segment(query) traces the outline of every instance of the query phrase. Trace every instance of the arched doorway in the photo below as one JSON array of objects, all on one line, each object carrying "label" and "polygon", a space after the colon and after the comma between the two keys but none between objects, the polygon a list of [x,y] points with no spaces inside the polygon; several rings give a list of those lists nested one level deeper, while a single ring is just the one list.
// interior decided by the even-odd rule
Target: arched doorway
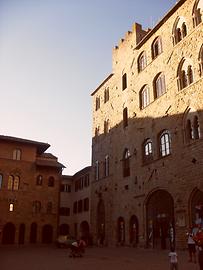
[{"label": "arched doorway", "polygon": [[97,240],[99,245],[103,245],[105,240],[105,209],[104,202],[101,198],[97,206]]},{"label": "arched doorway", "polygon": [[89,225],[87,221],[83,221],[80,225],[80,228],[81,238],[83,238],[88,245],[89,241]]},{"label": "arched doorway", "polygon": [[31,225],[30,234],[30,243],[34,243],[33,244],[37,242],[37,224],[36,223],[32,223]]},{"label": "arched doorway", "polygon": [[62,235],[68,235],[69,233],[69,225],[67,224],[61,224],[59,228],[59,234]]},{"label": "arched doorway", "polygon": [[19,244],[24,244],[25,234],[25,224],[20,224],[19,233]]},{"label": "arched doorway", "polygon": [[130,244],[135,247],[136,246],[137,246],[139,239],[138,240],[139,230],[138,220],[137,218],[134,214],[132,217],[131,215],[129,226],[129,234]]},{"label": "arched doorway", "polygon": [[202,225],[200,226],[203,227],[203,192],[198,189],[195,189],[192,194],[191,196],[190,205],[190,219],[191,225],[194,224]]},{"label": "arched doorway", "polygon": [[43,226],[42,231],[42,243],[47,244],[53,243],[52,242],[53,236],[53,227],[51,225],[47,224]]},{"label": "arched doorway", "polygon": [[119,217],[117,221],[117,241],[119,245],[124,245],[125,241],[125,222],[123,217]]},{"label": "arched doorway", "polygon": [[9,222],[9,223],[6,224],[3,229],[2,242],[2,244],[14,244],[15,240],[15,229],[16,231],[14,224]]},{"label": "arched doorway", "polygon": [[148,199],[146,204],[147,224],[147,245],[150,247],[165,249],[170,247],[170,245],[175,245],[174,224],[174,204],[172,196],[168,192],[164,190],[157,190],[150,195]]}]

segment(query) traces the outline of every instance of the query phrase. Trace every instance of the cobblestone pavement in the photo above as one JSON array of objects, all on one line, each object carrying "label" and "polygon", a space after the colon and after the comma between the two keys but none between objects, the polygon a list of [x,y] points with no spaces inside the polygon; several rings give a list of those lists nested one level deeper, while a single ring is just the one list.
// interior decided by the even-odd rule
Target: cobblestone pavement
[{"label": "cobblestone pavement", "polygon": [[[31,270],[75,270],[115,270],[161,270],[170,269],[168,255],[168,251],[162,251],[146,249],[141,249],[125,247],[111,248],[103,248],[93,247],[87,248],[83,258],[69,258],[69,250],[65,249],[58,249],[53,246],[27,246],[20,247],[10,246],[0,246],[0,270],[22,270],[26,269]],[[189,263],[187,253],[186,251],[178,251],[179,266],[179,270],[199,270],[198,264]]]}]

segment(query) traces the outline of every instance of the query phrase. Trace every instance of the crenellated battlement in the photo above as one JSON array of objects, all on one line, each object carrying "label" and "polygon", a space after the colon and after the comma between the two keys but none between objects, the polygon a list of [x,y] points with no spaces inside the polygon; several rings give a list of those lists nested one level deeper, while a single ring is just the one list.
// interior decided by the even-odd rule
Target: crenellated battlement
[{"label": "crenellated battlement", "polygon": [[139,42],[144,38],[149,31],[149,29],[147,30],[143,30],[141,25],[137,23],[134,23],[132,26],[132,30],[126,32],[124,37],[120,39],[118,45],[116,45],[113,49],[112,55],[113,63],[113,72],[114,72],[117,65],[120,61],[124,54],[127,55],[125,54],[129,55],[130,51],[128,50],[131,50],[136,47]]},{"label": "crenellated battlement", "polygon": [[117,50],[124,44],[124,43],[129,41],[129,37],[132,37],[130,36],[135,35],[135,45],[137,45],[151,29],[144,30],[142,29],[142,25],[138,24],[139,23],[134,23],[132,26],[132,31],[128,31],[125,33],[125,37],[120,39],[118,45],[117,45],[112,49]]}]

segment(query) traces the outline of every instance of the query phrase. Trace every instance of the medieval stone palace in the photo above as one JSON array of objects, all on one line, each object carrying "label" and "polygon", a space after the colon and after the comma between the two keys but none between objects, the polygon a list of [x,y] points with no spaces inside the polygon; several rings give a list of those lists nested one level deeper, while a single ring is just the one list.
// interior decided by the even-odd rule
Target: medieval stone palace
[{"label": "medieval stone palace", "polygon": [[112,72],[98,87],[92,94],[93,102],[93,126],[92,157],[94,172],[91,188],[91,228],[94,237],[109,245],[138,245],[161,248],[167,248],[176,243],[177,247],[186,247],[186,229],[193,224],[203,226],[203,157],[203,44],[203,0],[180,0],[153,29],[143,30],[141,25],[136,23],[132,26],[132,31],[128,31],[113,50]]}]

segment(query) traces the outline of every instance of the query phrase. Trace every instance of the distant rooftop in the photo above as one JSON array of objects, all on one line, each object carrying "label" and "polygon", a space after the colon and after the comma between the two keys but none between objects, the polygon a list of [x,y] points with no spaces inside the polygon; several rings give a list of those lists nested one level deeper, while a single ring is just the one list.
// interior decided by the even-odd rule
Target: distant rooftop
[{"label": "distant rooftop", "polygon": [[36,146],[37,149],[37,153],[40,154],[41,154],[47,150],[50,146],[50,144],[36,141],[20,138],[10,136],[0,135],[0,141],[17,142],[21,144],[24,144]]}]

